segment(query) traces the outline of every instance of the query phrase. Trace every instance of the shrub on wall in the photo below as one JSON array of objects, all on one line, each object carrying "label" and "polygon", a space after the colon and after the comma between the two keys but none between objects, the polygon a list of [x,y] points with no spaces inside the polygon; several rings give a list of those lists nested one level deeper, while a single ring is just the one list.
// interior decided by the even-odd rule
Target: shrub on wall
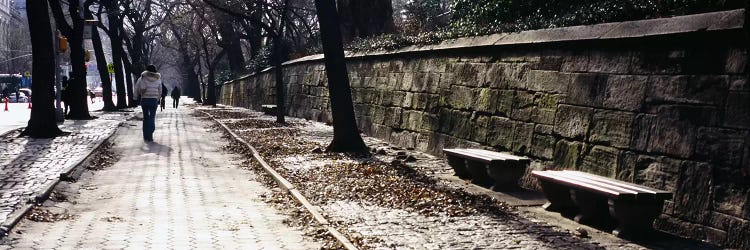
[{"label": "shrub on wall", "polygon": [[476,36],[496,33],[592,24],[609,22],[626,21],[683,15],[718,11],[739,8],[743,7],[743,0],[455,0],[452,4],[450,25],[441,29],[418,32],[411,31],[398,34],[388,34],[372,38],[356,40],[349,44],[347,50],[360,51],[391,50],[413,45],[425,45],[438,43],[445,40],[461,37]]}]

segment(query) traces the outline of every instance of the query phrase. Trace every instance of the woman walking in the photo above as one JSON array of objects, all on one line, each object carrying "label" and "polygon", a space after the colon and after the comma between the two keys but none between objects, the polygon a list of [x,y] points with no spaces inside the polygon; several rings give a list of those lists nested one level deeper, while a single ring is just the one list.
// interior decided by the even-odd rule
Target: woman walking
[{"label": "woman walking", "polygon": [[159,104],[159,99],[162,94],[162,83],[161,76],[154,65],[148,65],[146,69],[136,83],[134,87],[135,90],[134,97],[141,100],[140,102],[143,110],[143,138],[145,142],[153,142],[153,133],[155,129],[155,116],[157,108]]}]

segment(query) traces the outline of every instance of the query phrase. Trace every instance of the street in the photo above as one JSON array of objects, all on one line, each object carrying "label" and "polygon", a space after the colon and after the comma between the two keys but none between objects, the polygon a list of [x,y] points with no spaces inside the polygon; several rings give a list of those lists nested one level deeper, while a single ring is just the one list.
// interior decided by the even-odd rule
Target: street
[{"label": "street", "polygon": [[[0,105],[0,134],[3,134],[11,130],[26,126],[30,117],[31,111],[28,107],[30,105],[27,103],[8,103],[8,111],[4,111],[5,107],[5,102]],[[102,109],[103,103],[100,98],[96,98],[96,101],[93,103],[89,102],[89,110],[94,111]]]}]

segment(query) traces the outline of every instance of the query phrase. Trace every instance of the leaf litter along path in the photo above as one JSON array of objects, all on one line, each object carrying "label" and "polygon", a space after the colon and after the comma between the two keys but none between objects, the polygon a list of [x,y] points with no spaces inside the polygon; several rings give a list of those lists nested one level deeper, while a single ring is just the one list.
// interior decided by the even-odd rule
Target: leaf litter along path
[{"label": "leaf litter along path", "polygon": [[[224,123],[250,144],[278,171],[295,185],[303,194],[328,215],[331,222],[339,224],[354,242],[365,248],[450,249],[471,249],[478,248],[501,249],[513,248],[534,249],[601,249],[632,249],[641,247],[624,242],[600,244],[589,239],[578,238],[568,232],[518,214],[511,208],[489,197],[470,194],[435,177],[449,172],[450,168],[439,158],[392,146],[373,138],[365,137],[367,145],[377,145],[376,153],[368,157],[343,154],[323,153],[321,149],[332,139],[332,128],[323,124],[294,118],[287,118],[288,125],[275,123],[273,117],[241,108],[208,108],[202,107],[197,109],[208,112]],[[246,154],[245,149],[237,145],[229,148]],[[202,116],[198,111],[194,115]]]},{"label": "leaf litter along path", "polygon": [[91,166],[76,183],[62,183],[53,196],[58,201],[48,201],[19,224],[0,244],[0,249],[121,249],[318,249],[323,245],[304,235],[302,229],[284,224],[291,218],[265,202],[275,191],[261,184],[261,178],[252,172],[238,167],[231,159],[236,157],[221,150],[222,142],[221,135],[208,129],[210,123],[191,117],[186,109],[170,110],[157,113],[155,144],[143,145],[140,121],[128,122],[117,131],[111,151],[92,161],[99,166]]}]

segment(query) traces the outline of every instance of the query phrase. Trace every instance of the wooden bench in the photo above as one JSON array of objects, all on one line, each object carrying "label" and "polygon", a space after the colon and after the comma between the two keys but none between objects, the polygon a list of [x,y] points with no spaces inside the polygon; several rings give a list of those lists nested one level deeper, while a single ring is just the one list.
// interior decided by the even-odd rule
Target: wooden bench
[{"label": "wooden bench", "polygon": [[267,115],[276,115],[277,107],[276,105],[262,105],[262,112]]},{"label": "wooden bench", "polygon": [[518,180],[524,175],[530,159],[499,152],[477,149],[444,149],[449,164],[455,172],[455,175],[463,179],[471,179],[472,183],[478,185],[485,187],[491,187],[494,191],[514,189],[518,187]]},{"label": "wooden bench", "polygon": [[645,236],[653,231],[653,222],[662,212],[664,201],[671,198],[673,193],[582,172],[564,170],[562,171],[533,171],[532,175],[538,179],[545,195],[549,202],[543,206],[548,211],[560,212],[564,216],[575,216],[574,220],[580,223],[608,228],[614,228],[612,233],[619,237],[636,237]]}]

